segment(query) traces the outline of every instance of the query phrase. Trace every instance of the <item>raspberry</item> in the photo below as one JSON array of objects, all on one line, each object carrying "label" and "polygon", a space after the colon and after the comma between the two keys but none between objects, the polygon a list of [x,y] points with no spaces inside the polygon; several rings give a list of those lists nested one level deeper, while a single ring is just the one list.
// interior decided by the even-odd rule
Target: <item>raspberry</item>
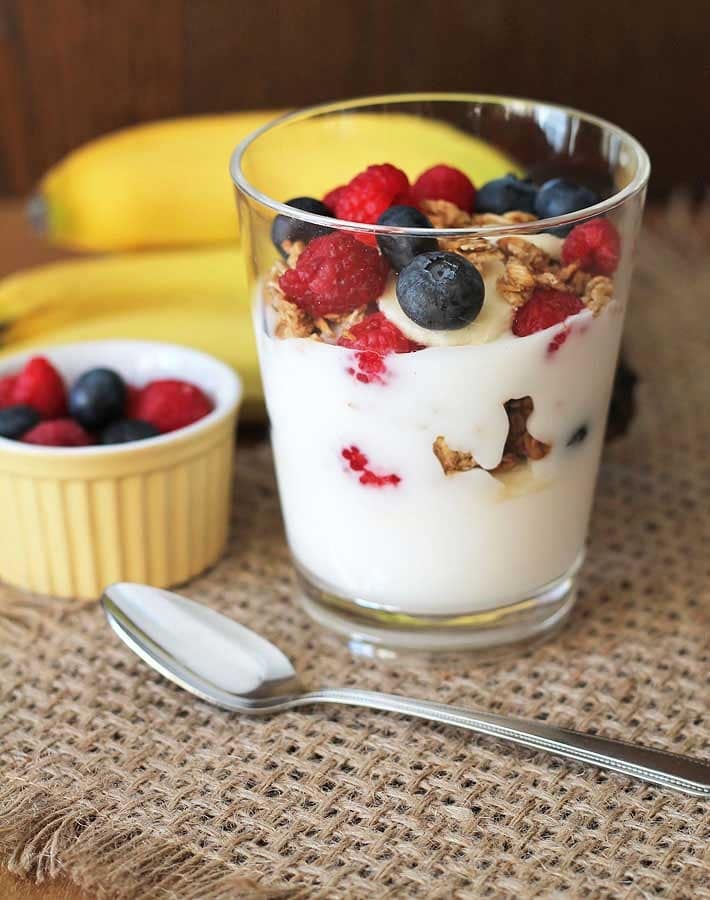
[{"label": "raspberry", "polygon": [[[352,179],[349,184],[327,195],[330,199],[335,192],[335,211],[337,218],[349,221],[374,224],[382,213],[392,205],[408,203],[410,186],[406,174],[391,164],[386,163],[379,165],[372,165]],[[374,243],[374,235],[365,235],[368,243]]]},{"label": "raspberry", "polygon": [[608,219],[598,218],[586,222],[574,227],[566,238],[562,247],[562,261],[566,264],[578,261],[583,269],[601,275],[611,275],[617,268],[620,257],[621,243],[618,231]]},{"label": "raspberry", "polygon": [[369,461],[367,456],[356,446],[353,445],[342,450],[341,455],[348,463],[352,471],[361,473],[359,479],[360,484],[365,486],[382,487],[389,485],[396,486],[402,481],[401,477],[395,474],[379,475],[372,471],[369,467]]},{"label": "raspberry", "polygon": [[568,317],[576,314],[584,309],[584,305],[575,294],[549,289],[536,289],[525,305],[518,310],[515,316],[512,327],[513,332],[516,336],[523,337],[548,328],[565,321]]},{"label": "raspberry", "polygon": [[279,279],[279,285],[290,300],[310,314],[317,317],[332,313],[345,313],[372,302],[380,296],[385,285],[388,269],[387,263],[377,250],[367,246],[341,231],[312,240],[299,257],[295,268],[288,269]]},{"label": "raspberry", "polygon": [[13,393],[13,404],[29,405],[38,412],[43,419],[58,419],[63,417],[67,410],[67,400],[65,387],[62,379],[58,372],[45,357],[35,357],[30,359],[17,377]]},{"label": "raspberry", "polygon": [[338,341],[338,345],[360,351],[356,354],[358,370],[348,369],[349,373],[363,383],[378,382],[383,383],[387,369],[382,357],[390,353],[407,353],[421,349],[421,345],[410,340],[392,323],[381,313],[375,313],[350,328]]},{"label": "raspberry", "polygon": [[0,409],[1,409],[14,404],[14,391],[17,379],[17,376],[13,375],[8,375],[0,379]]},{"label": "raspberry", "polygon": [[345,189],[347,185],[341,185],[328,192],[322,199],[323,204],[331,210],[335,214],[336,207],[340,196]]},{"label": "raspberry", "polygon": [[69,418],[58,418],[41,422],[22,436],[22,442],[35,445],[59,447],[79,447],[88,446],[94,443],[92,437],[79,423]]},{"label": "raspberry", "polygon": [[383,356],[389,353],[406,353],[421,349],[420,345],[406,337],[395,324],[389,321],[383,313],[379,312],[369,316],[359,323],[352,326],[338,341],[339,345],[359,350],[368,350]]},{"label": "raspberry", "polygon": [[135,418],[154,425],[162,433],[171,432],[189,425],[208,415],[213,410],[213,404],[200,388],[188,382],[175,379],[166,379],[149,382],[140,392],[132,412]]},{"label": "raspberry", "polygon": [[412,187],[411,196],[414,203],[419,206],[423,200],[444,200],[452,203],[460,209],[470,213],[473,209],[476,195],[476,190],[472,182],[464,173],[457,169],[443,164],[439,164],[427,170],[420,175]]}]

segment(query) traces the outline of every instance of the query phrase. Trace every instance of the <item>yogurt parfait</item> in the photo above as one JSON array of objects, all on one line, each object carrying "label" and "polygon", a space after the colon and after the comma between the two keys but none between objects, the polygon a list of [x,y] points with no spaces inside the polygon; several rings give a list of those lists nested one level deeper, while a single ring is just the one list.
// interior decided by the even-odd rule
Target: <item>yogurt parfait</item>
[{"label": "yogurt parfait", "polygon": [[[253,265],[254,316],[286,532],[312,615],[362,644],[440,649],[492,646],[551,631],[573,604],[575,575],[581,565],[623,323],[633,246],[645,180],[643,151],[627,136],[626,184],[604,190],[599,183],[623,179],[616,162],[599,155],[596,176],[583,181],[566,159],[540,177],[511,157],[511,169],[486,180],[441,155],[414,172],[410,160],[378,159],[329,186],[273,205],[270,217],[253,211],[254,198],[237,176]],[[258,152],[258,135],[235,156]]]}]

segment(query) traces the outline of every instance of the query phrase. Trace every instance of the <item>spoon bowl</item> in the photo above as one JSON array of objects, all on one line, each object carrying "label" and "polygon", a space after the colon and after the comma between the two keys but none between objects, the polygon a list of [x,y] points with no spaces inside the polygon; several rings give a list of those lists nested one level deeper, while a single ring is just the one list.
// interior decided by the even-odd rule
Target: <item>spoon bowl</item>
[{"label": "spoon bowl", "polygon": [[527,720],[378,692],[326,687],[309,691],[301,682],[289,659],[274,644],[237,622],[204,605],[168,591],[138,584],[120,583],[107,587],[100,601],[110,625],[121,640],[147,664],[174,683],[211,704],[232,711],[262,715],[320,703],[334,703],[393,712],[458,727],[620,773],[692,795],[710,797],[710,764],[678,754],[557,727],[547,722]]}]

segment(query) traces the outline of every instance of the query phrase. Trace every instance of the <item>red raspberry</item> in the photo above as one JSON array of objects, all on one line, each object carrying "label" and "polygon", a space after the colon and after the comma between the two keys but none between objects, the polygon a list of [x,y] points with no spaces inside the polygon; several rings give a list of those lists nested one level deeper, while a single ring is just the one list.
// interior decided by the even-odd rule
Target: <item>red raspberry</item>
[{"label": "red raspberry", "polygon": [[366,246],[349,235],[341,232],[335,232],[312,240],[299,257],[295,268],[288,269],[279,279],[280,286],[289,299],[315,317],[333,313],[345,313],[372,302],[380,296],[385,285],[388,269],[387,263],[376,249]]},{"label": "red raspberry", "polygon": [[1,409],[14,404],[14,391],[17,379],[17,376],[13,375],[8,375],[0,379],[0,409]]},{"label": "red raspberry", "polygon": [[401,477],[395,474],[379,475],[373,472],[369,467],[369,462],[368,457],[355,445],[342,449],[341,455],[348,463],[351,470],[356,472],[360,472],[359,483],[365,486],[383,487],[389,485],[396,486],[402,481]]},{"label": "red raspberry", "polygon": [[406,337],[395,324],[389,321],[383,313],[379,312],[367,317],[362,321],[352,326],[341,337],[337,343],[342,346],[360,350],[368,350],[383,356],[389,353],[406,353],[421,349],[420,345]]},{"label": "red raspberry", "polygon": [[208,415],[213,409],[213,404],[200,388],[188,382],[175,379],[164,379],[150,382],[140,392],[132,411],[135,418],[152,424],[163,433],[171,432],[189,425]]},{"label": "red raspberry", "polygon": [[420,175],[412,187],[411,194],[413,202],[419,206],[423,200],[444,200],[452,203],[460,209],[470,213],[473,209],[476,195],[476,190],[472,182],[464,173],[457,169],[443,164],[439,164],[427,170]]},{"label": "red raspberry", "polygon": [[346,188],[346,185],[341,185],[328,192],[323,198],[322,202],[335,214],[336,207],[340,196]]},{"label": "red raspberry", "polygon": [[94,441],[90,434],[75,420],[68,418],[58,418],[41,422],[25,434],[22,438],[22,442],[35,445],[59,447],[80,447],[92,445]]},{"label": "red raspberry", "polygon": [[566,265],[579,260],[582,269],[601,275],[611,275],[616,269],[619,263],[621,248],[621,241],[618,231],[610,221],[604,218],[598,218],[583,223],[574,227],[566,238],[562,247],[562,260]]},{"label": "red raspberry", "polygon": [[387,370],[382,357],[390,353],[407,353],[421,349],[421,345],[408,339],[402,332],[380,312],[367,317],[361,322],[353,326],[341,336],[338,342],[340,346],[358,350],[357,357],[358,371],[349,368],[348,372],[363,383],[378,382],[383,383],[383,377]]},{"label": "red raspberry", "polygon": [[[357,175],[344,188],[337,190],[334,210],[337,218],[349,221],[374,224],[381,214],[392,205],[408,203],[410,186],[406,174],[391,164],[386,163],[379,165],[372,165]],[[374,235],[365,235],[369,239],[374,245]]]},{"label": "red raspberry", "polygon": [[517,336],[523,337],[548,328],[565,321],[568,317],[576,314],[584,309],[584,305],[576,295],[566,292],[548,289],[536,289],[526,304],[517,311],[512,326],[513,333]]},{"label": "red raspberry", "polygon": [[65,416],[67,409],[67,402],[65,386],[61,377],[57,371],[45,357],[35,357],[30,359],[17,377],[13,393],[13,403],[31,406],[44,419],[57,419]]}]

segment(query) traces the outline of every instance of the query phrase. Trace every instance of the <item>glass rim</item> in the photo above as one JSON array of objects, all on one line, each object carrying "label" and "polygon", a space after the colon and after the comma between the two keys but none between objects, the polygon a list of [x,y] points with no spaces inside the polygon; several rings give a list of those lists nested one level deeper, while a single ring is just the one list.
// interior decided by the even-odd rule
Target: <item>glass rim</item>
[{"label": "glass rim", "polygon": [[[237,145],[230,158],[230,174],[235,187],[248,197],[278,214],[317,225],[356,233],[406,235],[427,237],[450,237],[483,234],[492,236],[533,233],[555,227],[573,224],[606,213],[617,208],[644,189],[648,181],[651,167],[648,155],[641,143],[628,132],[605,119],[565,105],[503,95],[454,92],[415,92],[408,93],[376,95],[314,105],[282,114],[249,134]],[[444,101],[489,104],[496,103],[518,108],[522,112],[527,109],[542,108],[571,114],[583,121],[596,126],[628,144],[635,157],[636,171],[630,182],[609,197],[592,206],[564,215],[515,224],[485,225],[451,228],[414,228],[353,222],[303,211],[269,197],[248,181],[243,172],[242,161],[247,150],[264,134],[290,123],[329,113],[349,111],[375,105],[411,102],[440,102]]]}]

